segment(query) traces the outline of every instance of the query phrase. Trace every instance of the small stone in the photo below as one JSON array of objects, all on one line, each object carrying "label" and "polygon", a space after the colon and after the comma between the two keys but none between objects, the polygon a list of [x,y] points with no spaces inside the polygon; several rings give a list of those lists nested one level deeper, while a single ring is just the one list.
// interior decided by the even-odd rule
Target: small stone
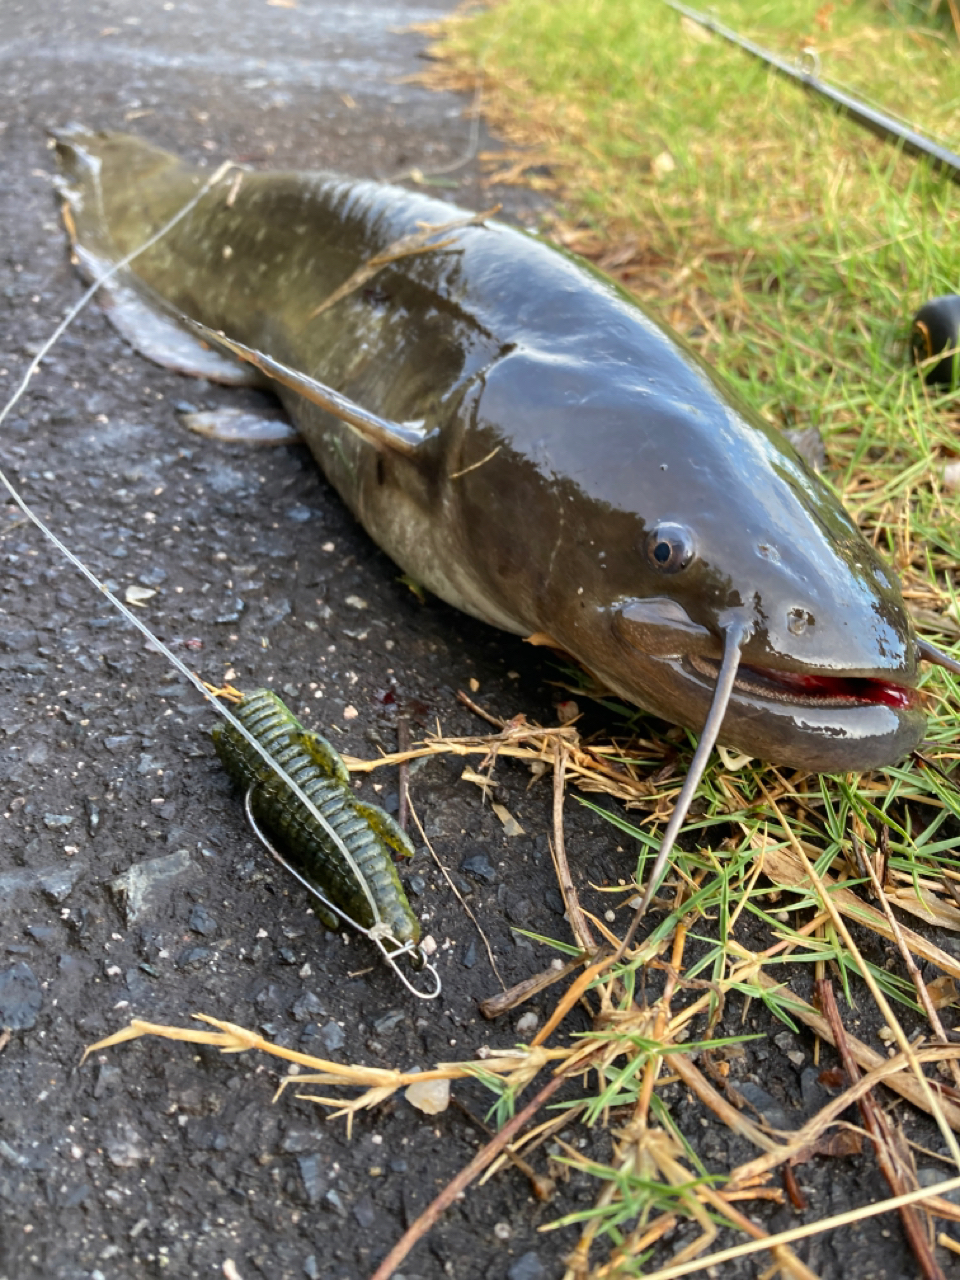
[{"label": "small stone", "polygon": [[57,904],[63,903],[70,894],[76,882],[84,868],[79,863],[65,868],[55,868],[40,875],[38,881],[41,890],[47,898]]},{"label": "small stone", "polygon": [[306,1196],[310,1204],[319,1204],[323,1191],[323,1182],[320,1157],[316,1154],[298,1155],[297,1161]]},{"label": "small stone", "polygon": [[134,863],[127,871],[107,882],[108,887],[123,900],[127,925],[131,925],[147,914],[172,887],[170,882],[191,870],[193,864],[188,850],[182,848],[173,854]]},{"label": "small stone", "polygon": [[292,1006],[291,1013],[298,1022],[309,1022],[326,1013],[323,1003],[313,991],[306,991]]},{"label": "small stone", "polygon": [[507,918],[514,924],[522,925],[528,922],[533,912],[533,905],[528,898],[513,898],[507,903],[506,910]]},{"label": "small stone", "polygon": [[126,603],[136,606],[143,607],[147,601],[153,598],[158,592],[153,588],[130,584],[125,591],[125,599]]},{"label": "small stone", "polygon": [[202,936],[209,937],[214,936],[218,930],[218,925],[215,919],[203,906],[198,904],[192,910],[188,922],[188,928]]},{"label": "small stone", "polygon": [[493,884],[497,878],[497,871],[485,853],[481,852],[476,852],[462,859],[460,863],[460,870],[470,876],[475,880],[487,884]]},{"label": "small stone", "polygon": [[336,1189],[330,1189],[324,1198],[329,1205],[340,1217],[345,1219],[347,1216],[347,1211],[342,1198]]},{"label": "small stone", "polygon": [[304,523],[310,521],[314,516],[314,511],[300,502],[286,510],[286,518],[297,523]]},{"label": "small stone", "polygon": [[342,1048],[345,1042],[345,1034],[343,1029],[336,1021],[329,1021],[320,1031],[317,1038],[328,1052],[334,1052]]},{"label": "small stone", "polygon": [[409,877],[407,881],[407,886],[411,894],[418,897],[423,895],[426,889],[427,883],[424,877],[418,874],[414,874]]},{"label": "small stone", "polygon": [[376,1210],[371,1197],[365,1194],[353,1205],[353,1214],[359,1226],[365,1231],[370,1232],[378,1220]]},{"label": "small stone", "polygon": [[94,1098],[99,1099],[110,1090],[118,1086],[122,1079],[122,1072],[119,1067],[104,1064],[100,1066],[94,1090]]},{"label": "small stone", "polygon": [[245,608],[245,602],[239,597],[228,597],[220,607],[220,612],[214,617],[214,622],[220,624],[233,623],[239,621]]},{"label": "small stone", "polygon": [[121,1123],[118,1128],[105,1139],[104,1148],[107,1156],[111,1163],[120,1168],[128,1168],[150,1158],[149,1148],[137,1130],[130,1123]]},{"label": "small stone", "polygon": [[[944,1174],[941,1169],[931,1166],[922,1166],[917,1169],[916,1176],[918,1186],[923,1187],[933,1186],[944,1179]],[[942,1193],[943,1198],[955,1205],[960,1205],[960,1188]]]},{"label": "small stone", "polygon": [[348,705],[344,707],[343,714],[343,719],[348,721],[357,718],[359,713],[356,707],[352,705]]},{"label": "small stone", "polygon": [[375,1031],[377,1035],[387,1035],[408,1016],[405,1010],[392,1010],[375,1021],[373,1025]]},{"label": "small stone", "polygon": [[820,1083],[819,1079],[821,1071],[818,1067],[811,1066],[803,1070],[800,1077],[800,1086],[805,1114],[810,1118],[829,1101],[830,1096]]},{"label": "small stone", "polygon": [[315,1255],[309,1255],[305,1260],[303,1266],[303,1271],[309,1280],[320,1280],[321,1272]]},{"label": "small stone", "polygon": [[762,1117],[770,1127],[787,1131],[797,1128],[798,1113],[790,1113],[776,1098],[763,1088],[749,1081],[744,1081],[737,1084],[736,1089]]},{"label": "small stone", "polygon": [[449,1105],[450,1093],[450,1081],[446,1079],[433,1079],[421,1082],[417,1081],[408,1086],[404,1095],[407,1101],[418,1110],[428,1115],[436,1115],[446,1110]]},{"label": "small stone", "polygon": [[295,1129],[287,1133],[281,1142],[280,1151],[286,1154],[300,1154],[315,1151],[320,1140],[320,1134],[306,1130]]},{"label": "small stone", "polygon": [[513,1263],[507,1273],[508,1280],[544,1280],[547,1272],[536,1251],[528,1251]]},{"label": "small stone", "polygon": [[50,829],[65,828],[70,826],[75,821],[74,816],[70,815],[61,815],[50,813],[43,814],[43,821],[45,826]]},{"label": "small stone", "polygon": [[364,599],[356,595],[351,595],[345,598],[345,603],[350,607],[359,610],[363,610],[368,608],[368,602]]},{"label": "small stone", "polygon": [[55,939],[57,935],[58,931],[56,927],[38,924],[32,924],[27,926],[26,932],[36,941],[41,944],[45,944]]},{"label": "small stone", "polygon": [[532,1035],[536,1030],[539,1024],[539,1018],[536,1012],[531,1010],[524,1013],[518,1020],[516,1024],[517,1035],[526,1036]]},{"label": "small stone", "polygon": [[24,962],[19,962],[0,974],[0,1027],[12,1030],[30,1030],[35,1026],[42,1004],[42,993],[39,982],[29,965]]},{"label": "small stone", "polygon": [[461,957],[461,966],[470,970],[476,964],[477,954],[476,941],[471,939]]},{"label": "small stone", "polygon": [[192,970],[202,968],[214,958],[216,954],[211,948],[200,945],[184,949],[176,960],[176,967],[181,970]]}]

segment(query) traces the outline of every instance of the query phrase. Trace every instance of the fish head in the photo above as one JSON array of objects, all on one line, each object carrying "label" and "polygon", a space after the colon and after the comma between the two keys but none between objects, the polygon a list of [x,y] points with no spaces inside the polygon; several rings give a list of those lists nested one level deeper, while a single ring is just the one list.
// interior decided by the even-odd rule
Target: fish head
[{"label": "fish head", "polygon": [[[653,503],[635,511],[634,584],[628,587],[621,564],[622,594],[605,605],[618,671],[630,674],[620,691],[672,719],[696,727],[705,720],[713,695],[727,633],[734,624],[744,629],[739,668],[719,739],[753,757],[821,771],[860,770],[896,761],[919,743],[925,724],[918,691],[917,642],[895,577],[828,488],[777,434],[754,421],[729,422],[734,441],[700,440],[697,457],[673,456],[665,467]],[[710,484],[703,481],[704,462],[710,466]]]},{"label": "fish head", "polygon": [[740,636],[740,663],[718,741],[769,762],[827,772],[866,769],[896,762],[917,745],[926,726],[918,691],[918,647],[896,578],[854,523],[828,485],[809,468],[782,435],[741,403],[702,366],[686,356],[664,375],[639,377],[622,361],[614,363],[607,378],[597,377],[597,361],[580,369],[570,354],[550,379],[531,357],[513,385],[514,401],[527,409],[509,444],[533,463],[559,514],[539,566],[537,624],[618,694],[666,719],[700,732],[711,706],[728,633]]}]

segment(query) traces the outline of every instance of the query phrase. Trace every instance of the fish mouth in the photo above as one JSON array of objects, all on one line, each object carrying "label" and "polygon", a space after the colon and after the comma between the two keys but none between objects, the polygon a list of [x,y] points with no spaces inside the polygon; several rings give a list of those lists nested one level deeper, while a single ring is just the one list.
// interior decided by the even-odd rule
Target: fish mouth
[{"label": "fish mouth", "polygon": [[[740,663],[734,687],[734,696],[741,695],[814,708],[888,707],[894,710],[910,711],[919,708],[921,700],[919,691],[914,687],[879,677],[865,677],[789,671]],[[684,663],[701,677],[715,683],[719,675],[720,661],[700,655],[688,655]]]}]

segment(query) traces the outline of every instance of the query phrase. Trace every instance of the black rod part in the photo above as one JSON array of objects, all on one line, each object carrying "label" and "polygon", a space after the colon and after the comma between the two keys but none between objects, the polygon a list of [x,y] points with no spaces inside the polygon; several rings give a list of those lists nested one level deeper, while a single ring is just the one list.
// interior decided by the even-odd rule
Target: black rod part
[{"label": "black rod part", "polygon": [[930,160],[935,169],[946,171],[954,181],[960,182],[960,156],[882,112],[817,78],[813,72],[782,58],[721,24],[710,15],[700,13],[675,0],[664,0],[669,7],[760,59],[780,73],[799,83],[805,88],[826,98],[839,110],[850,116],[854,121],[883,139],[899,143],[905,153]]}]

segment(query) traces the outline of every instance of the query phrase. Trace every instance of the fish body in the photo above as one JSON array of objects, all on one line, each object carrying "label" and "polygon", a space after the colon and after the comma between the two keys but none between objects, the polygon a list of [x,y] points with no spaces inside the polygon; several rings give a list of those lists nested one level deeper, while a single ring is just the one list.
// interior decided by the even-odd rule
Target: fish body
[{"label": "fish body", "polygon": [[[727,630],[735,622],[745,639],[719,741],[765,760],[822,771],[857,770],[894,762],[918,744],[925,724],[917,693],[918,649],[897,581],[824,482],[678,338],[593,267],[535,237],[493,221],[475,222],[451,205],[389,186],[319,174],[240,172],[224,177],[178,225],[134,261],[130,282],[137,291],[321,381],[396,426],[396,443],[372,440],[292,390],[280,395],[324,472],[375,540],[412,577],[457,608],[515,634],[546,633],[619,695],[673,722],[700,730],[711,704]],[[77,133],[60,139],[59,152],[79,246],[91,264],[109,265],[135,250],[196,194],[204,173],[135,138]],[[435,248],[392,260],[363,285],[324,305],[366,263],[422,228],[459,222]]]},{"label": "fish body", "polygon": [[[216,751],[231,778],[249,794],[249,808],[258,827],[290,864],[349,920],[367,930],[382,924],[397,943],[418,943],[421,929],[401,886],[392,855],[412,856],[414,849],[407,836],[385,810],[356,800],[343,759],[323,736],[306,730],[273,691],[261,688],[243,696],[234,714],[269,754],[290,775],[328,824],[329,831],[321,827],[278,775],[231,725],[219,723],[212,731]],[[341,926],[335,913],[318,907],[318,917],[332,930]]]}]

